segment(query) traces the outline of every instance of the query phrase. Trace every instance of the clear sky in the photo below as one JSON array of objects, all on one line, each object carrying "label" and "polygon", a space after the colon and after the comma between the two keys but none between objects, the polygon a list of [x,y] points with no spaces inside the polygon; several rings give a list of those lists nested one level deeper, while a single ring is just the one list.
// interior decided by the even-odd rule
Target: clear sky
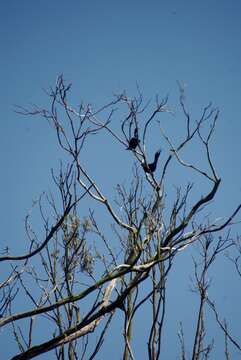
[{"label": "clear sky", "polygon": [[[84,0],[80,1],[44,0],[39,1],[23,0],[18,1],[2,1],[0,16],[0,42],[1,46],[0,69],[1,88],[0,92],[1,114],[0,125],[1,147],[0,153],[2,170],[0,179],[1,199],[1,247],[8,245],[15,254],[25,249],[23,219],[32,204],[32,200],[51,187],[49,174],[51,167],[57,167],[56,161],[61,157],[56,146],[54,134],[48,124],[41,119],[21,117],[14,112],[14,104],[25,106],[33,104],[46,105],[48,100],[43,90],[54,84],[57,75],[63,73],[65,78],[73,84],[73,101],[79,104],[82,100],[96,104],[104,104],[112,98],[112,94],[125,90],[134,95],[137,81],[147,99],[159,93],[162,97],[169,93],[171,103],[176,105],[178,97],[177,80],[185,82],[187,91],[187,100],[196,117],[199,110],[210,101],[220,109],[220,120],[213,145],[217,170],[222,178],[222,186],[217,198],[217,217],[227,215],[241,199],[240,135],[241,123],[241,2],[237,0],[210,0],[196,1],[190,0],[110,1]],[[125,165],[133,163],[133,158],[120,159],[119,172],[107,184],[115,187],[122,174],[124,182],[126,174]],[[220,264],[217,268],[220,295],[223,287],[222,276],[230,283],[230,294],[236,286]],[[232,321],[240,314],[239,297],[236,304],[230,313],[231,300],[224,298],[225,308]],[[99,139],[89,154],[89,159],[94,159],[102,146]],[[185,303],[189,284],[189,280],[184,268],[183,280],[186,293],[182,295]],[[177,353],[168,351],[166,359],[177,359]],[[107,147],[101,150],[103,154],[110,153]],[[111,153],[114,158],[108,158],[108,162],[114,160],[115,152]],[[176,296],[175,287],[171,291],[171,295]],[[96,174],[100,173],[100,168],[95,168]],[[180,282],[175,284],[180,292]],[[238,225],[234,230],[241,232]],[[237,330],[238,323],[233,328]],[[175,328],[169,331],[177,332]]]}]

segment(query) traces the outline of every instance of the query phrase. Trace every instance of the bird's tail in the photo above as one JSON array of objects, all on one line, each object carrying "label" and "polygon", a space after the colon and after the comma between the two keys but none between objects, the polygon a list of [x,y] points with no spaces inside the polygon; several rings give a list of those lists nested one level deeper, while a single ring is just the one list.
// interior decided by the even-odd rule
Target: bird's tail
[{"label": "bird's tail", "polygon": [[155,162],[157,162],[159,157],[162,150],[160,148],[155,154]]}]

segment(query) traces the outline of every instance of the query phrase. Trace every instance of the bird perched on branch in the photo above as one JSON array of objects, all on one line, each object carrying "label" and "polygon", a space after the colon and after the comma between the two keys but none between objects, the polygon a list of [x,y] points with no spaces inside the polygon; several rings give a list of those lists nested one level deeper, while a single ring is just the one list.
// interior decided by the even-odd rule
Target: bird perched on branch
[{"label": "bird perched on branch", "polygon": [[134,131],[134,135],[129,141],[128,148],[125,150],[135,150],[135,149],[138,145],[140,141],[138,135],[138,130],[136,127]]},{"label": "bird perched on branch", "polygon": [[152,163],[146,164],[146,163],[144,160],[141,165],[142,165],[143,168],[146,173],[151,173],[155,172],[159,156],[160,156],[161,150],[158,150],[155,154],[154,161]]}]

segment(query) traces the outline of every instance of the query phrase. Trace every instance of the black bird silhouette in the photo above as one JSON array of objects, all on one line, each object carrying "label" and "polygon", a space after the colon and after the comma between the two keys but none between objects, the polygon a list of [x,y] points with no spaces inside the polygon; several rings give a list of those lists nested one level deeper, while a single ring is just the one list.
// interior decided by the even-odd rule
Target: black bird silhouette
[{"label": "black bird silhouette", "polygon": [[143,160],[143,163],[141,164],[143,168],[146,173],[153,173],[156,169],[157,164],[159,156],[160,156],[161,150],[158,150],[155,154],[154,161],[152,163],[146,164]]},{"label": "black bird silhouette", "polygon": [[134,131],[134,135],[129,141],[128,148],[125,150],[135,150],[135,149],[138,145],[140,141],[138,137],[138,130],[136,127]]}]

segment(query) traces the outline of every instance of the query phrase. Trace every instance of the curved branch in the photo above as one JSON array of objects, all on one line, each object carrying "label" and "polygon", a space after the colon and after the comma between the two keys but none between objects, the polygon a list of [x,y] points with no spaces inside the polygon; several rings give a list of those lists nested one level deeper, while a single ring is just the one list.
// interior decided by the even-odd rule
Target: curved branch
[{"label": "curved branch", "polygon": [[213,199],[217,191],[221,181],[221,179],[218,179],[214,184],[212,189],[206,196],[201,198],[193,207],[189,213],[181,223],[181,224],[174,229],[166,238],[163,243],[163,246],[167,246],[168,245],[170,240],[179,233],[187,227],[185,226],[187,226],[194,215],[201,206],[207,203]]},{"label": "curved branch", "polygon": [[66,217],[70,212],[73,207],[74,207],[76,203],[74,202],[73,204],[69,204],[64,212],[64,213],[59,220],[51,229],[48,235],[41,245],[36,249],[28,254],[16,256],[8,256],[0,257],[0,262],[5,261],[15,261],[28,259],[32,257],[41,251],[48,243],[61,226],[63,223]]},{"label": "curved branch", "polygon": [[58,336],[49,341],[33,347],[24,352],[13,357],[12,360],[24,360],[31,359],[41,354],[49,351],[65,343],[66,339],[72,340],[71,336],[82,330],[85,327],[93,323],[93,322],[116,309],[121,304],[122,304],[125,299],[132,289],[145,280],[148,276],[148,272],[147,272],[143,274],[137,274],[135,278],[131,282],[125,290],[116,299],[116,300],[106,306],[102,306],[98,312],[87,319],[84,318],[77,326],[68,329],[65,333]]}]

